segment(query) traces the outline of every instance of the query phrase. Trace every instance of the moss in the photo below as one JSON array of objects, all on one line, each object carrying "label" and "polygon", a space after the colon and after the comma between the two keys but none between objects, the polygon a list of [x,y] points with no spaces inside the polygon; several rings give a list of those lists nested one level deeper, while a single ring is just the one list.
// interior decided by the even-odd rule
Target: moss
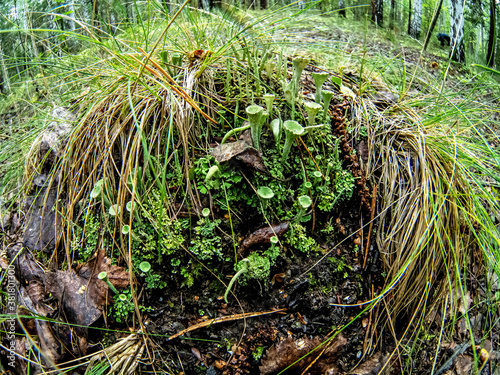
[{"label": "moss", "polygon": [[216,235],[215,230],[222,220],[214,220],[212,221],[207,218],[203,218],[198,221],[197,225],[194,229],[195,234],[188,249],[200,260],[208,260],[217,258],[222,259],[221,244],[220,236]]},{"label": "moss", "polygon": [[247,272],[243,273],[240,279],[240,283],[243,285],[247,285],[251,279],[255,279],[265,281],[269,278],[270,272],[271,263],[268,257],[264,256],[261,256],[256,253],[252,253],[248,258],[248,263],[246,266],[244,262],[240,262],[235,266],[235,270],[238,271],[243,267],[247,267]]},{"label": "moss", "polygon": [[306,235],[306,230],[303,226],[298,223],[292,223],[291,228],[285,235],[285,243],[286,243],[293,247],[293,248],[305,253],[312,252],[316,252],[320,250],[319,244],[312,238]]}]

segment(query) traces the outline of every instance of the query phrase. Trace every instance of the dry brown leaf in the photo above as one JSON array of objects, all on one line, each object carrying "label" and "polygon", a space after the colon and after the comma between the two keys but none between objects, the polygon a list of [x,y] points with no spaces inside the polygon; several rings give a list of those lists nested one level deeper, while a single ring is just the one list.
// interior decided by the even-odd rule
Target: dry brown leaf
[{"label": "dry brown leaf", "polygon": [[[306,337],[296,340],[294,340],[290,337],[271,347],[266,353],[262,359],[262,364],[259,368],[262,375],[273,374],[278,372],[291,365],[309,352],[314,351],[302,360],[291,367],[288,371],[291,373],[299,373],[308,366],[315,360],[315,362],[307,372],[312,374],[337,373],[339,370],[336,364],[342,348],[347,341],[343,336],[339,334],[329,342],[318,348],[319,345],[324,341],[317,337],[311,339]],[[325,345],[329,345],[321,356],[317,358],[325,348]]]},{"label": "dry brown leaf", "polygon": [[253,245],[260,243],[270,243],[271,236],[279,236],[283,234],[287,230],[289,226],[289,222],[283,222],[276,225],[268,226],[257,230],[252,233],[244,238],[240,247],[240,252],[243,252]]},{"label": "dry brown leaf", "polygon": [[46,283],[45,287],[46,291],[52,293],[55,298],[60,301],[70,322],[86,326],[90,325],[101,316],[103,308],[107,301],[108,291],[108,286],[101,280],[97,279],[97,275],[101,272],[107,272],[107,276],[111,283],[117,288],[124,288],[129,285],[128,273],[121,267],[115,265],[111,265],[111,260],[104,256],[104,250],[100,250],[89,262],[79,269],[78,274],[73,270],[51,272],[46,274]]}]

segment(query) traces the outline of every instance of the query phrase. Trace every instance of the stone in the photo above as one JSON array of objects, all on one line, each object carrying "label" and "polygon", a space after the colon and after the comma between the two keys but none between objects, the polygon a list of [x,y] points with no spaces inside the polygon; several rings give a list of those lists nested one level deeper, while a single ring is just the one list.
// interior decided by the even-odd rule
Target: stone
[{"label": "stone", "polygon": [[43,166],[43,172],[48,172],[57,160],[57,159],[61,157],[69,135],[73,127],[73,123],[76,119],[76,116],[70,111],[63,107],[56,107],[52,112],[52,116],[53,120],[42,133],[39,138],[40,145],[39,148],[39,156]]}]

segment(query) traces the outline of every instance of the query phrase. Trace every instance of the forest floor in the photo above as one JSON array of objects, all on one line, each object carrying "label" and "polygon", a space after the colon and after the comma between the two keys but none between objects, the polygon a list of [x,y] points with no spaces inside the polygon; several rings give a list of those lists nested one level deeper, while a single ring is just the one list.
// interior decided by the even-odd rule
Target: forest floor
[{"label": "forest floor", "polygon": [[[381,317],[388,303],[370,304],[382,294],[396,298],[386,291],[388,270],[381,256],[376,234],[384,229],[377,219],[383,199],[377,173],[367,177],[367,166],[379,150],[371,147],[369,122],[356,123],[360,103],[371,103],[370,111],[385,117],[400,99],[396,89],[401,75],[389,63],[400,60],[408,72],[414,72],[410,93],[422,92],[446,73],[446,88],[475,87],[475,80],[462,81],[468,69],[449,63],[434,42],[433,53],[421,54],[418,46],[402,47],[379,29],[377,38],[368,38],[373,26],[360,25],[360,30],[349,31],[347,21],[315,16],[314,20],[304,17],[280,32],[286,38],[291,57],[309,52],[313,60],[300,80],[304,99],[314,101],[314,81],[311,74],[322,68],[345,80],[343,91],[329,81],[324,87],[336,93],[330,105],[329,133],[310,137],[291,151],[295,161],[283,163],[275,150],[273,133],[264,130],[260,153],[252,151],[249,131],[230,137],[225,150],[220,145],[229,128],[208,131],[203,146],[188,151],[196,160],[192,180],[197,190],[191,204],[185,203],[187,194],[178,194],[183,177],[165,174],[167,189],[164,196],[152,173],[147,175],[148,162],[143,165],[143,189],[142,209],[152,216],[130,217],[137,243],[129,236],[128,217],[117,225],[104,193],[98,191],[100,202],[90,199],[75,210],[73,234],[72,241],[72,269],[66,268],[69,259],[62,243],[55,248],[55,237],[67,239],[55,222],[58,200],[72,196],[69,187],[62,198],[46,183],[55,160],[43,161],[26,200],[10,206],[11,212],[3,216],[1,268],[5,271],[11,262],[17,267],[19,318],[16,328],[16,367],[9,368],[5,347],[0,352],[2,367],[14,374],[39,373],[42,367],[73,368],[73,373],[99,374],[109,368],[108,360],[129,373],[209,374],[430,374],[499,374],[500,325],[495,307],[482,305],[487,290],[478,248],[471,254],[466,294],[458,296],[460,311],[452,315],[443,299],[415,318],[422,308],[409,301],[407,309],[388,321]],[[259,259],[258,276],[238,279],[225,301],[227,287],[236,271],[233,258],[240,260]],[[265,207],[255,195],[257,186],[271,186],[280,200]],[[169,196],[168,219],[155,216],[155,202]],[[238,112],[233,103],[217,111],[206,108],[209,115],[232,119],[231,111]],[[338,196],[335,201],[319,198],[301,210],[297,196]],[[331,161],[337,187],[329,189],[317,181],[329,176],[327,159]],[[123,292],[116,296],[95,276],[104,270],[112,284]],[[110,158],[120,168],[129,153],[115,148]],[[215,157],[221,167],[213,181],[205,177]],[[335,61],[327,57],[331,47],[352,58]],[[117,186],[134,173],[124,175],[115,171],[110,183]],[[138,358],[134,367],[120,363],[120,354]],[[214,86],[220,99],[226,96],[224,86],[216,79]],[[95,107],[95,119],[114,105]],[[139,271],[137,264],[146,259],[153,269]],[[58,114],[60,123],[71,120],[72,113]],[[2,116],[4,124],[12,120],[12,110]],[[302,171],[309,176],[311,184],[305,189]],[[323,171],[315,181],[312,176],[317,167]],[[84,196],[98,185],[96,177]],[[160,241],[167,251],[157,255]],[[160,222],[159,227],[149,226],[148,220]],[[339,179],[347,171],[354,179]],[[135,276],[130,278],[130,264],[134,264]],[[273,236],[279,237],[279,245],[271,244]],[[11,343],[3,336],[2,343],[7,348]],[[78,359],[101,352],[99,357]],[[276,110],[289,111],[284,104]],[[285,95],[280,86],[274,92]],[[357,93],[365,100],[352,99]],[[306,121],[304,107],[299,110]]]}]

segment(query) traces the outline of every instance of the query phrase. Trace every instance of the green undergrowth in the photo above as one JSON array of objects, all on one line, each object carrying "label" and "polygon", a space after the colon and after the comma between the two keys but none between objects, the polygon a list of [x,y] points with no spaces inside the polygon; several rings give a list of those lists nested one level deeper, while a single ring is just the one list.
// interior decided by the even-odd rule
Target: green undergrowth
[{"label": "green undergrowth", "polygon": [[[68,74],[78,76],[90,88],[72,100],[72,108],[78,111],[78,118],[60,163],[52,167],[52,177],[61,174],[59,180],[49,180],[48,186],[57,185],[64,194],[59,201],[61,212],[65,212],[66,264],[86,262],[98,249],[103,248],[116,264],[132,268],[139,281],[149,291],[160,293],[166,288],[190,288],[198,282],[214,276],[222,280],[240,270],[243,264],[249,264],[239,281],[242,285],[260,281],[264,286],[269,282],[272,268],[280,258],[294,259],[320,254],[320,243],[333,240],[338,234],[331,229],[332,212],[353,196],[355,178],[342,165],[338,140],[332,133],[327,104],[319,97],[319,113],[309,116],[304,103],[315,101],[301,93],[314,87],[304,86],[302,71],[309,61],[290,57],[269,38],[275,28],[263,18],[242,17],[235,9],[204,16],[191,8],[181,15],[164,34],[165,22],[151,25],[151,34],[143,38],[140,27],[92,44],[72,62],[76,65],[84,57],[88,65]],[[231,159],[218,162],[211,152],[219,144],[232,147],[243,133],[246,119],[257,123],[255,128],[247,129],[246,153],[255,158],[247,163],[236,154]],[[289,228],[276,243],[269,244],[268,238],[240,252],[241,241],[255,230],[276,225],[288,222]],[[115,303],[114,316],[118,322],[131,318],[131,297]],[[343,98],[328,73],[325,89],[333,90],[332,106]],[[191,108],[172,83],[169,76],[196,101],[199,108]],[[290,119],[298,130],[298,134],[289,140],[285,126]],[[262,187],[272,191],[273,197],[266,201],[257,193]],[[138,46],[152,52],[150,63],[137,51]],[[148,272],[141,272],[139,265],[146,260],[153,266]],[[250,113],[252,106],[263,113],[253,118]],[[275,95],[270,108],[264,94]],[[157,40],[162,45],[162,49],[150,49]],[[264,25],[263,29],[252,28],[255,23]],[[29,171],[33,177],[38,173],[36,168]],[[279,122],[278,128],[272,126],[273,119]],[[226,26],[215,26],[219,21]]]}]

